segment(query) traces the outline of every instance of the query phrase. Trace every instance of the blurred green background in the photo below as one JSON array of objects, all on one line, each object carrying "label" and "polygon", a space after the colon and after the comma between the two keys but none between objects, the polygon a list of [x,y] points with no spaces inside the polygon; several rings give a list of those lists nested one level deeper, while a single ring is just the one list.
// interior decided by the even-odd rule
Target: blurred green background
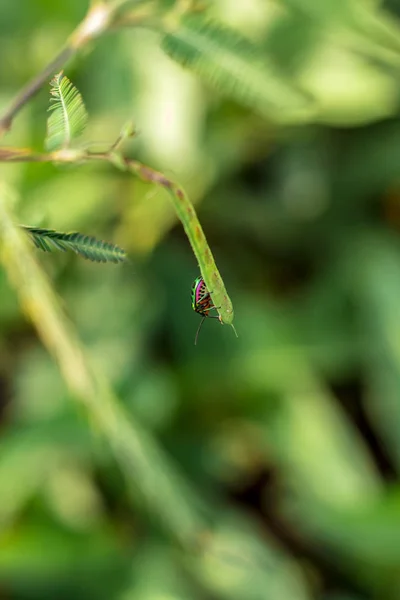
[{"label": "blurred green background", "polygon": [[[19,222],[67,231],[76,230],[117,243],[127,250],[132,263],[122,266],[89,264],[73,255],[38,255],[90,355],[108,380],[133,420],[160,449],[167,464],[181,472],[204,507],[211,527],[198,538],[200,553],[175,542],[146,501],[133,502],[116,460],[72,400],[59,371],[23,315],[5,274],[0,271],[0,600],[88,599],[137,600],[400,600],[400,43],[399,0],[217,0],[208,4],[207,14],[256,42],[281,75],[317,98],[317,116],[280,126],[225,94],[165,56],[156,29],[125,29],[97,40],[69,64],[64,73],[81,89],[90,117],[86,141],[113,142],[123,123],[133,115],[138,131],[127,152],[181,182],[192,199],[233,302],[239,338],[213,319],[205,322],[196,348],[193,341],[200,318],[190,308],[190,287],[199,270],[167,193],[101,164],[69,168],[30,164],[0,164],[0,178],[15,186],[21,197],[17,210]],[[49,0],[0,0],[0,109],[6,108],[18,89],[45,66],[86,12],[83,0],[56,3]],[[41,149],[46,131],[47,87],[18,116],[4,144]],[[155,495],[161,493],[163,472],[155,455],[150,476]],[[173,509],[179,517],[181,492],[178,486]],[[135,483],[140,497],[142,472]]]}]

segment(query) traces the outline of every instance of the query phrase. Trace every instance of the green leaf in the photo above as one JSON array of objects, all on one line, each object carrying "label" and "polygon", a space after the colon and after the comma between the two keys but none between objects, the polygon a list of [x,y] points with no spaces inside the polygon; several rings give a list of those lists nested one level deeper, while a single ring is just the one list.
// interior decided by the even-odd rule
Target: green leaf
[{"label": "green leaf", "polygon": [[47,150],[52,151],[70,147],[72,140],[79,136],[84,130],[87,122],[87,112],[81,95],[77,89],[61,71],[51,80],[50,101],[50,105],[48,110],[52,112],[47,121],[47,133],[45,144]]},{"label": "green leaf", "polygon": [[398,65],[398,53],[400,49],[399,38],[399,28],[396,19],[388,12],[380,9],[381,2],[377,0],[324,0],[324,2],[315,2],[315,0],[281,0],[282,4],[288,9],[314,21],[321,28],[332,29],[332,26],[340,28],[348,32],[353,39],[353,43],[358,50],[376,57],[389,57],[386,51],[393,53],[390,61],[395,60]]},{"label": "green leaf", "polygon": [[54,230],[23,226],[23,227],[29,234],[36,247],[44,251],[51,252],[55,249],[62,251],[72,250],[73,251],[86,259],[96,262],[104,262],[121,263],[127,260],[126,252],[118,246],[112,244],[77,232],[67,233],[58,232]]},{"label": "green leaf", "polygon": [[169,56],[184,66],[192,70],[225,95],[229,96],[255,110],[262,115],[276,121],[285,121],[308,119],[313,111],[311,99],[279,75],[273,64],[266,59],[261,50],[238,32],[215,22],[211,22],[200,16],[189,16],[183,18],[177,30],[166,34],[162,41],[162,47]]}]

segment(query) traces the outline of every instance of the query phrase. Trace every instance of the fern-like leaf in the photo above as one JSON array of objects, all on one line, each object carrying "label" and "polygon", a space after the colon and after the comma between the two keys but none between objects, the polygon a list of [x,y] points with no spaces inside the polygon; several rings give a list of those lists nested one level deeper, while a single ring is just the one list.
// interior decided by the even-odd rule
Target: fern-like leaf
[{"label": "fern-like leaf", "polygon": [[217,23],[208,21],[204,17],[191,15],[183,18],[176,31],[167,33],[162,40],[162,47],[169,56],[184,66],[189,68],[221,92],[248,106],[264,116],[277,121],[305,118],[313,112],[311,99],[279,75],[272,63],[267,60],[260,49],[238,32]]},{"label": "fern-like leaf", "polygon": [[87,112],[81,94],[61,70],[51,81],[50,98],[50,105],[48,109],[51,113],[47,121],[47,133],[45,144],[47,150],[52,151],[70,147],[72,141],[84,131],[87,121]]},{"label": "fern-like leaf", "polygon": [[118,263],[125,262],[127,258],[126,252],[119,247],[110,243],[77,232],[67,233],[58,232],[54,230],[40,228],[28,226],[21,226],[27,231],[36,247],[47,252],[52,252],[54,249],[64,251],[71,250],[86,259],[96,262],[107,262]]}]

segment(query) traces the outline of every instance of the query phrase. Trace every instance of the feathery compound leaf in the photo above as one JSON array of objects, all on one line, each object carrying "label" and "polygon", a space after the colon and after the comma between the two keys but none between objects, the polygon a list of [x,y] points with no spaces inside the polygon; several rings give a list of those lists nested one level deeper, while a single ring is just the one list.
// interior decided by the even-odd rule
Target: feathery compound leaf
[{"label": "feathery compound leaf", "polygon": [[121,263],[127,260],[126,252],[117,246],[77,232],[67,233],[63,233],[52,230],[39,228],[28,226],[22,226],[27,231],[36,247],[44,251],[51,252],[55,249],[62,251],[72,250],[73,251],[86,259],[96,262],[104,262]]},{"label": "feathery compound leaf", "polygon": [[188,16],[183,18],[177,30],[165,35],[162,42],[163,49],[173,59],[197,73],[221,92],[254,109],[264,116],[277,121],[297,120],[311,116],[313,110],[311,100],[281,77],[263,55],[259,49],[239,33],[218,23],[209,22],[200,16]]},{"label": "feathery compound leaf", "polygon": [[84,130],[87,122],[87,114],[83,100],[81,95],[77,89],[61,71],[51,80],[50,101],[50,105],[48,110],[52,112],[47,121],[47,133],[45,144],[48,151],[58,150],[62,148],[68,148],[74,138],[78,137]]}]

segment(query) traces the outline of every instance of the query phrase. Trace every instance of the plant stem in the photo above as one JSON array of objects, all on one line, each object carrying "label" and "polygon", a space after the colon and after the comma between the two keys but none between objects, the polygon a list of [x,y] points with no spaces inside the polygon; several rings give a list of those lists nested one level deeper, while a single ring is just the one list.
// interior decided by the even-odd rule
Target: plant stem
[{"label": "plant stem", "polygon": [[127,480],[133,499],[157,515],[176,540],[188,547],[192,546],[209,523],[204,517],[204,504],[189,484],[159,447],[149,432],[129,415],[113,393],[101,372],[94,368],[82,345],[72,324],[67,317],[57,296],[53,290],[48,277],[35,259],[25,233],[16,225],[11,206],[14,202],[13,193],[0,182],[0,256],[5,269],[16,290],[22,307],[34,325],[48,351],[55,359],[62,375],[75,399],[85,407],[90,418],[109,445]]},{"label": "plant stem", "polygon": [[199,265],[201,273],[213,300],[213,306],[218,307],[221,323],[232,325],[234,314],[232,303],[227,293],[222,279],[193,205],[185,192],[181,187],[161,173],[154,170],[134,160],[125,159],[128,169],[145,181],[151,182],[162,187],[168,191],[176,213],[183,226]]},{"label": "plant stem", "polygon": [[125,5],[128,6],[132,4],[132,0],[122,0],[109,4],[100,1],[96,2],[91,2],[86,15],[73,32],[69,38],[65,46],[57,55],[33,80],[23,87],[13,100],[8,108],[0,119],[0,139],[12,126],[13,120],[19,112],[40,89],[44,83],[81,49],[90,41],[106,32],[111,28],[115,14]]},{"label": "plant stem", "polygon": [[194,208],[183,188],[160,172],[153,169],[135,160],[123,157],[119,152],[115,152],[113,148],[108,152],[93,152],[82,150],[62,150],[46,154],[39,154],[29,153],[29,149],[11,148],[0,148],[0,161],[13,162],[42,162],[79,163],[90,160],[99,160],[108,162],[121,170],[127,170],[137,176],[144,181],[152,183],[165,189],[168,193],[171,199],[176,213],[183,226],[197,260],[202,275],[213,300],[213,305],[218,308],[221,323],[232,325],[234,317],[234,310],[223,281],[215,262],[214,258]]},{"label": "plant stem", "polygon": [[62,50],[44,70],[21,90],[14,99],[9,107],[0,119],[0,137],[11,128],[13,120],[17,114],[28,101],[39,91],[43,84],[47,82],[51,76],[65,64],[75,53],[75,49],[68,46]]}]

